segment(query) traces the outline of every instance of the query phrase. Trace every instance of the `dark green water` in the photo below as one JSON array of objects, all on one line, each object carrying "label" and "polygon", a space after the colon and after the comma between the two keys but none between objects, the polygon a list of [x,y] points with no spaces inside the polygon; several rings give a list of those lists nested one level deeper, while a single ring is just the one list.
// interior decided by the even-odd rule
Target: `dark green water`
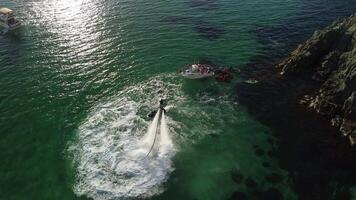
[{"label": "dark green water", "polygon": [[[0,199],[86,199],[90,197],[97,199],[149,198],[156,199],[228,199],[235,190],[245,192],[252,200],[254,191],[264,191],[271,187],[277,188],[286,199],[297,199],[288,178],[288,172],[280,169],[276,160],[265,153],[274,147],[268,140],[276,140],[271,134],[271,130],[250,117],[244,107],[235,103],[234,83],[244,81],[236,75],[232,83],[218,83],[213,80],[191,81],[181,78],[177,72],[182,66],[201,60],[209,60],[220,66],[242,67],[253,58],[264,53],[263,47],[253,30],[257,27],[280,24],[294,19],[305,6],[303,2],[295,0],[249,0],[239,1],[227,0],[215,1],[211,0],[163,1],[65,0],[5,1],[0,4],[14,9],[25,25],[18,32],[0,36]],[[177,151],[142,176],[135,176],[141,172],[135,170],[131,175],[114,177],[119,167],[132,168],[118,161],[123,150],[117,145],[131,138],[141,138],[145,133],[149,123],[146,114],[156,108],[159,97],[168,98],[168,126]],[[237,173],[258,183],[252,189],[236,180]],[[274,185],[263,178],[270,173],[278,173],[283,182]],[[349,2],[334,4],[342,8],[348,6]],[[130,184],[148,178],[130,189]],[[262,149],[265,154],[256,155],[256,145],[258,150]],[[271,167],[265,168],[262,163],[268,163]]]}]

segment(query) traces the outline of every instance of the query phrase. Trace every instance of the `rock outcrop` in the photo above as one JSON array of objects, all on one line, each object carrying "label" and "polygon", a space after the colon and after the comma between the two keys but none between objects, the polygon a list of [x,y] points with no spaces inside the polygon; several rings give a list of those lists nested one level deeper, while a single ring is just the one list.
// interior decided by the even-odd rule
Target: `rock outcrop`
[{"label": "rock outcrop", "polygon": [[346,19],[336,21],[330,26],[323,30],[315,32],[311,38],[296,48],[289,57],[276,66],[281,70],[281,75],[288,77],[295,76],[315,80],[320,87],[311,95],[306,95],[303,101],[318,112],[330,118],[332,125],[337,126],[344,135],[349,137],[352,144],[356,144],[356,14]]}]

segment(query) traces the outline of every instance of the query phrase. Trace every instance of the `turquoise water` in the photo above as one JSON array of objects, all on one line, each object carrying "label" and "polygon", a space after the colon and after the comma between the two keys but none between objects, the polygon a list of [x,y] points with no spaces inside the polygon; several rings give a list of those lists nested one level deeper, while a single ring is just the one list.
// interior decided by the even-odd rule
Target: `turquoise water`
[{"label": "turquoise water", "polygon": [[[0,134],[1,180],[0,199],[124,199],[129,198],[172,199],[228,199],[235,191],[241,191],[251,198],[259,198],[255,194],[271,187],[276,188],[288,199],[296,199],[287,172],[281,169],[275,159],[266,153],[274,147],[269,140],[275,141],[270,129],[262,125],[247,113],[245,108],[235,102],[234,83],[244,81],[236,75],[231,83],[220,83],[213,80],[192,81],[181,78],[177,72],[184,65],[203,60],[211,61],[222,67],[242,67],[253,58],[264,53],[262,44],[258,42],[254,29],[261,26],[270,26],[292,20],[302,8],[303,3],[296,0],[238,1],[226,0],[156,1],[70,0],[5,1],[0,4],[14,9],[25,25],[15,33],[0,36]],[[145,115],[156,108],[159,98],[166,98],[169,109],[167,113],[168,126],[176,151],[162,160],[162,164],[148,167],[149,162],[141,166],[152,170],[143,175],[134,170],[130,175],[115,177],[118,167],[126,167],[119,162],[126,147],[146,133],[150,121]],[[272,184],[263,178],[270,173],[278,173],[282,180],[280,184]],[[242,175],[245,179],[253,179],[257,186],[236,182],[236,174]],[[144,182],[131,188],[127,187],[145,178]],[[265,153],[256,155],[257,148]],[[270,167],[263,167],[264,163],[268,163]]]}]

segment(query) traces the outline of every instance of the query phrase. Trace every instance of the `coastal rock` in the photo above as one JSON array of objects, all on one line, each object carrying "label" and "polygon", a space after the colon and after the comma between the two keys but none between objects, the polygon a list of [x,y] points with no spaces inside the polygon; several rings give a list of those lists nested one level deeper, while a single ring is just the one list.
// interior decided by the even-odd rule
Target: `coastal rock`
[{"label": "coastal rock", "polygon": [[244,176],[241,174],[237,172],[233,172],[231,178],[232,176],[232,180],[237,184],[241,184],[244,179]]},{"label": "coastal rock", "polygon": [[245,183],[246,187],[251,189],[252,188],[256,188],[258,184],[251,178],[247,178],[245,181]]},{"label": "coastal rock", "polygon": [[270,164],[266,162],[263,162],[262,165],[263,167],[268,168],[270,167]]},{"label": "coastal rock", "polygon": [[265,175],[265,178],[269,183],[275,184],[278,184],[282,182],[283,181],[282,177],[278,174],[276,173],[272,173],[270,175],[269,173],[266,177]]},{"label": "coastal rock", "polygon": [[274,188],[270,188],[270,189],[264,192],[262,198],[260,199],[267,200],[282,200],[284,199],[283,196],[280,191]]},{"label": "coastal rock", "polygon": [[304,78],[314,80],[318,86],[313,94],[303,101],[319,113],[330,118],[331,124],[339,128],[343,135],[349,136],[352,143],[356,143],[353,139],[356,135],[356,14],[346,19],[337,21],[323,30],[315,32],[312,37],[295,49],[288,58],[279,63],[276,67],[281,70],[281,75],[288,77],[291,76]]},{"label": "coastal rock", "polygon": [[248,198],[245,193],[241,192],[234,192],[229,199],[230,200],[247,200]]},{"label": "coastal rock", "polygon": [[260,157],[264,155],[264,151],[261,149],[259,148],[255,150],[255,154]]},{"label": "coastal rock", "polygon": [[[252,77],[258,77],[259,82],[255,84],[248,84],[244,82],[237,83],[236,90],[239,104],[246,105],[249,113],[253,115],[256,119],[270,128],[268,135],[273,135],[275,142],[270,151],[266,148],[266,155],[271,156],[279,162],[271,162],[271,172],[276,164],[288,172],[288,179],[282,178],[281,182],[269,191],[264,191],[255,199],[288,199],[277,188],[286,181],[291,184],[292,189],[296,192],[297,199],[350,199],[350,189],[356,184],[356,179],[353,173],[356,168],[356,148],[347,145],[348,138],[355,144],[356,138],[354,122],[355,83],[352,83],[355,69],[355,36],[353,26],[355,19],[355,15],[345,20],[335,23],[319,33],[329,30],[341,23],[345,24],[338,37],[345,39],[352,38],[351,41],[331,45],[329,50],[313,55],[316,63],[305,66],[301,64],[309,61],[303,57],[303,51],[295,51],[295,53],[275,67],[277,60],[283,57],[289,47],[279,50],[266,43],[266,54],[257,57],[241,72],[241,76],[246,80]],[[289,46],[303,39],[297,37],[287,42]],[[338,137],[339,128],[350,136],[347,137]],[[272,185],[264,176],[260,186]],[[280,41],[289,40],[284,34],[279,35]],[[305,42],[298,49],[308,49],[313,47],[307,47]],[[318,45],[317,38],[312,37],[309,41],[314,40]],[[345,38],[343,31],[348,32]],[[292,26],[292,31],[297,27]],[[306,105],[311,105],[308,110]],[[283,75],[278,74],[284,71]],[[286,23],[286,27],[291,25]]]}]

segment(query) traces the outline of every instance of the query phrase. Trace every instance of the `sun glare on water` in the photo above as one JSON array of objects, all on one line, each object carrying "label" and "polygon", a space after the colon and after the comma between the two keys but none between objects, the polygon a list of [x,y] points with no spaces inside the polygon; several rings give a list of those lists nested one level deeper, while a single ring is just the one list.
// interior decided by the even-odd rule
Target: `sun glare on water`
[{"label": "sun glare on water", "polygon": [[[46,46],[57,61],[62,61],[64,60],[72,63],[79,60],[85,60],[88,65],[96,61],[94,52],[105,53],[106,50],[100,50],[97,48],[104,46],[102,43],[108,43],[106,33],[106,26],[105,12],[101,11],[103,8],[103,4],[94,0],[48,0],[41,2],[35,2],[29,3],[29,7],[30,11],[27,17],[28,17],[33,25],[38,28],[39,34],[49,33],[49,42],[54,44],[51,46]],[[71,68],[73,65],[67,67]]]}]

